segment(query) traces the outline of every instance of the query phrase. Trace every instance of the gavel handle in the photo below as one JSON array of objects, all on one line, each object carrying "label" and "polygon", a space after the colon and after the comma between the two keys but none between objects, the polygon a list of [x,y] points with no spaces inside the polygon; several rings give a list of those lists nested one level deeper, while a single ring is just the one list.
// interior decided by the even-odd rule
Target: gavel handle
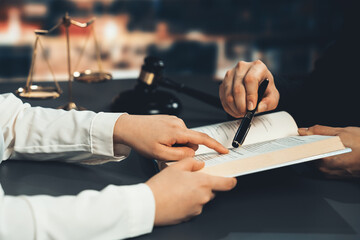
[{"label": "gavel handle", "polygon": [[214,107],[220,108],[222,109],[223,108],[221,102],[219,98],[201,91],[191,88],[188,87],[181,83],[178,83],[168,78],[163,77],[165,78],[161,78],[158,82],[160,86],[175,90],[181,93],[183,93],[206,103]]}]

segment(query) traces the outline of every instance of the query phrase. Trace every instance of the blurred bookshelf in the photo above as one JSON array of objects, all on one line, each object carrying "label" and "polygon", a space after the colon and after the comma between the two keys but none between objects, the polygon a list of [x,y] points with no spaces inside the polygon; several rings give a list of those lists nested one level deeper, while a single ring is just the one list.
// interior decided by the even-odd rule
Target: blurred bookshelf
[{"label": "blurred bookshelf", "polygon": [[[252,61],[260,58],[273,73],[302,74],[311,70],[314,61],[327,45],[336,39],[342,23],[341,2],[333,0],[326,1],[320,0],[243,0],[113,0],[98,1],[70,0],[39,0],[35,1],[15,0],[1,0],[0,5],[0,81],[24,81],[29,71],[36,29],[51,29],[67,11],[71,17],[79,21],[85,22],[96,16],[95,29],[100,45],[103,68],[113,73],[115,79],[136,78],[144,59],[148,54],[157,55],[164,59],[167,73],[179,75],[206,75],[220,79],[225,75],[226,70],[232,68],[239,60]],[[49,60],[59,81],[66,80],[66,66],[65,35],[62,29],[43,39],[45,55]],[[72,26],[70,30],[71,61],[76,64],[89,32]],[[77,69],[72,65],[74,71],[82,70],[96,66],[96,56],[93,43],[90,42],[86,49],[84,57]],[[34,80],[45,81],[52,79],[41,53],[36,62]]]}]

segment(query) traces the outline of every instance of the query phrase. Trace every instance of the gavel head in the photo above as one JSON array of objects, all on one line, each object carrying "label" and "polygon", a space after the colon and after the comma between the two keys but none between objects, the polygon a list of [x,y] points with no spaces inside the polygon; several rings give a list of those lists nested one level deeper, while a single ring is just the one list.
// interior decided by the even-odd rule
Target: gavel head
[{"label": "gavel head", "polygon": [[182,106],[180,101],[173,93],[158,89],[157,86],[161,83],[164,64],[162,60],[156,57],[147,56],[142,66],[140,74],[138,78],[137,84],[134,89],[124,91],[117,96],[112,103],[111,110],[117,112],[126,112],[132,114],[168,114],[177,116],[181,112]]},{"label": "gavel head", "polygon": [[164,66],[164,61],[159,58],[151,56],[147,56],[144,60],[144,64],[142,66],[140,74],[138,80],[143,83],[149,86],[156,86],[159,81],[162,77]]}]

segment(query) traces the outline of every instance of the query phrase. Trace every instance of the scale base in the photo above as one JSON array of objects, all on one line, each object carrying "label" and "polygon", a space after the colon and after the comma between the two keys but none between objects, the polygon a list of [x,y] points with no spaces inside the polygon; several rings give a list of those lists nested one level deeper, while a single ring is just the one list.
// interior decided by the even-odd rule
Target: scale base
[{"label": "scale base", "polygon": [[56,109],[61,109],[69,111],[70,110],[86,110],[86,108],[79,106],[77,106],[74,102],[70,102],[65,105],[59,107]]},{"label": "scale base", "polygon": [[83,72],[75,72],[73,75],[74,80],[79,82],[90,83],[104,82],[105,81],[112,80],[112,76],[110,73],[102,72],[93,72],[89,70],[87,70]]},{"label": "scale base", "polygon": [[16,90],[16,94],[21,97],[23,98],[34,99],[55,99],[59,97],[61,93],[59,92],[57,88],[53,87],[48,87],[33,85],[31,85],[29,89],[21,87]]}]

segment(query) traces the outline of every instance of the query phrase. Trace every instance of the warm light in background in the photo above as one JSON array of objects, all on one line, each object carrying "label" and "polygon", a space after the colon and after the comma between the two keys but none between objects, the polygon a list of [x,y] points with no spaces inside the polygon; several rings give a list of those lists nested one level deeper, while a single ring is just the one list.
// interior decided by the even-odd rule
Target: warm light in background
[{"label": "warm light in background", "polygon": [[104,27],[104,38],[110,41],[114,41],[116,39],[118,32],[118,28],[117,24],[113,21],[108,21]]},{"label": "warm light in background", "polygon": [[0,30],[0,44],[16,44],[20,41],[21,35],[21,25],[20,14],[20,10],[16,8],[12,8],[8,10],[8,17],[7,26],[5,26],[1,29]]},{"label": "warm light in background", "polygon": [[47,9],[45,5],[38,3],[26,3],[28,4],[24,4],[24,5],[22,8],[24,15],[27,16],[39,17],[43,16],[47,14]]},{"label": "warm light in background", "polygon": [[[231,68],[240,60],[250,61],[261,58],[273,72],[294,74],[303,73],[309,70],[315,58],[323,46],[322,41],[330,41],[331,37],[336,35],[336,6],[330,0],[325,9],[320,0],[307,1],[295,0],[272,3],[265,0],[249,1],[232,1],[226,0],[204,1],[156,0],[152,1],[142,0],[113,0],[103,1],[60,0],[46,1],[33,1],[0,2],[0,81],[22,81],[28,74],[35,38],[34,29],[49,29],[57,24],[60,18],[68,11],[71,17],[80,22],[85,22],[96,16],[95,27],[96,37],[100,43],[101,57],[104,69],[113,73],[115,79],[122,78],[136,78],[146,55],[151,54],[164,58],[168,74],[201,74],[222,79],[227,69]],[[71,62],[75,71],[96,68],[96,57],[93,40],[89,40],[79,66],[75,66],[79,59],[90,31],[71,26],[70,31]],[[44,54],[49,60],[59,81],[66,80],[66,72],[65,39],[64,30],[60,30],[49,36],[43,37]],[[40,80],[49,80],[49,72],[42,55],[38,55],[34,78]]]}]

